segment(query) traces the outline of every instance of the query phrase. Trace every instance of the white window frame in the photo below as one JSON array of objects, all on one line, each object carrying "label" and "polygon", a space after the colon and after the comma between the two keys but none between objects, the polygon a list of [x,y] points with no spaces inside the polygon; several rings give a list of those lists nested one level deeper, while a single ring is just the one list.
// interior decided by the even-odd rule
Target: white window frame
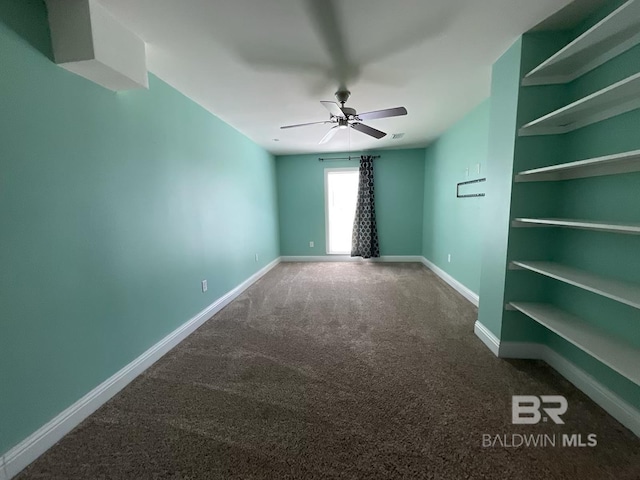
[{"label": "white window frame", "polygon": [[350,252],[330,252],[330,239],[329,206],[328,183],[328,177],[330,173],[349,172],[359,172],[359,167],[333,167],[324,169],[324,182],[325,204],[325,249],[327,255],[350,255]]}]

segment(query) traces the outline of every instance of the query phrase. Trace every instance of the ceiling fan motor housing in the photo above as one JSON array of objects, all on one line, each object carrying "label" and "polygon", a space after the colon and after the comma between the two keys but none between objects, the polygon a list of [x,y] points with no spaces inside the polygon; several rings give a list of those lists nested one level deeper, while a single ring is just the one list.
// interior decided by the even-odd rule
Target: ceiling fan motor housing
[{"label": "ceiling fan motor housing", "polygon": [[352,108],[346,107],[341,107],[341,108],[343,112],[346,117],[355,116],[356,116],[356,110]]}]

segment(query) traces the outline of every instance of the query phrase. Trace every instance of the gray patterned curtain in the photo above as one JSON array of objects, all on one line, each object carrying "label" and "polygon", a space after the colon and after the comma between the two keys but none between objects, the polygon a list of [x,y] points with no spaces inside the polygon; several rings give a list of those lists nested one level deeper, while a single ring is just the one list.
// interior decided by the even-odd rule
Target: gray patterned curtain
[{"label": "gray patterned curtain", "polygon": [[374,175],[373,160],[371,156],[361,156],[359,171],[359,181],[357,205],[352,236],[352,246],[351,257],[374,258],[380,256],[374,202]]}]

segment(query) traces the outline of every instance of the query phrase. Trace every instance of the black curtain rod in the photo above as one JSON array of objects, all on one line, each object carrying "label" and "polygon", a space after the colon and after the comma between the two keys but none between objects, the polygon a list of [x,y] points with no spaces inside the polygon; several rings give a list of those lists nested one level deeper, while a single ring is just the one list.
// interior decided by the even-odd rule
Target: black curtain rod
[{"label": "black curtain rod", "polygon": [[[335,160],[352,160],[359,159],[362,157],[360,156],[351,156],[347,157],[343,157],[325,158],[319,157],[318,160],[322,162],[322,161]],[[374,155],[370,157],[373,159],[380,158],[380,155]]]}]

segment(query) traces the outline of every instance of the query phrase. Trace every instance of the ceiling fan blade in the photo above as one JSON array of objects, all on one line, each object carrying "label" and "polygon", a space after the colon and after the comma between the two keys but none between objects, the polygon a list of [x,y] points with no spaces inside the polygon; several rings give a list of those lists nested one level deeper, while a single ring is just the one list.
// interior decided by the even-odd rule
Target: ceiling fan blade
[{"label": "ceiling fan blade", "polygon": [[319,144],[323,144],[326,143],[333,138],[333,137],[337,132],[339,128],[335,126],[327,132],[327,134],[320,140]]},{"label": "ceiling fan blade", "polygon": [[405,107],[397,107],[395,108],[375,111],[363,113],[359,113],[357,116],[363,120],[367,120],[390,117],[407,115],[407,111]]},{"label": "ceiling fan blade", "polygon": [[335,102],[327,101],[321,101],[320,103],[329,111],[332,116],[344,118],[345,116],[342,110],[339,105]]},{"label": "ceiling fan blade", "polygon": [[305,0],[305,5],[313,27],[316,31],[331,59],[334,73],[339,84],[340,88],[346,88],[350,67],[354,62],[350,61],[346,46],[344,34],[344,29],[338,9],[339,0],[326,0],[322,1],[312,0]]},{"label": "ceiling fan blade", "polygon": [[290,125],[284,126],[279,127],[283,129],[295,128],[305,126],[320,124],[333,123],[329,121],[320,121],[318,122],[314,122],[299,124]]},{"label": "ceiling fan blade", "polygon": [[354,123],[350,126],[356,130],[376,138],[377,139],[383,138],[386,134],[386,133],[368,126],[361,123]]}]

